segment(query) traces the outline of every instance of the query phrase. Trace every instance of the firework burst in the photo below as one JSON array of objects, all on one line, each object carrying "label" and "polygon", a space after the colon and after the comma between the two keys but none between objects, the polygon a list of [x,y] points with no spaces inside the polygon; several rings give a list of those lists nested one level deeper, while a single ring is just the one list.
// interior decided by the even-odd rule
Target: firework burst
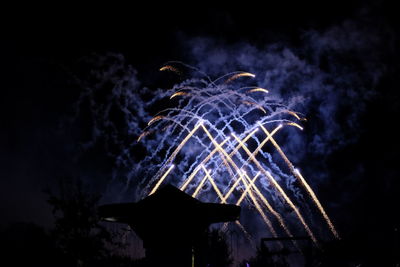
[{"label": "firework burst", "polygon": [[[253,79],[255,75],[248,72],[235,72],[224,75],[215,80],[194,68],[178,62],[164,66],[160,70],[168,70],[181,74],[177,64],[202,74],[200,78],[191,78],[176,85],[167,92],[170,101],[174,101],[175,106],[162,110],[151,119],[139,137],[138,141],[152,134],[163,134],[162,140],[157,143],[148,157],[161,159],[156,173],[148,180],[143,181],[141,187],[146,194],[152,194],[167,180],[196,198],[240,205],[258,213],[265,225],[265,229],[271,236],[276,237],[281,233],[290,237],[294,236],[290,230],[300,225],[317,246],[318,241],[314,233],[297,203],[285,179],[296,181],[307,194],[326,222],[335,237],[340,237],[313,190],[281,149],[274,137],[280,131],[284,131],[286,127],[294,127],[302,131],[301,122],[306,120],[300,113],[292,111],[289,107],[269,96],[269,91],[259,87],[239,87],[241,83]],[[265,147],[270,143],[278,153],[285,164],[287,171],[277,165],[270,152]],[[289,212],[281,207],[287,207],[296,219],[297,223],[289,224],[284,213]],[[246,225],[236,222],[247,238]],[[280,228],[279,233],[276,226]]]}]

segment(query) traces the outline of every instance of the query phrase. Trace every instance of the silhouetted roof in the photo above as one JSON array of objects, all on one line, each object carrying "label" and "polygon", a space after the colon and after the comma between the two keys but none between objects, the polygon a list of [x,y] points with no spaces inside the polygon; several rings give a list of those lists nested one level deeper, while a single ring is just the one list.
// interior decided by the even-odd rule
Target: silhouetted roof
[{"label": "silhouetted roof", "polygon": [[168,235],[169,232],[179,233],[183,235],[203,229],[212,223],[231,221],[238,220],[240,213],[240,207],[228,204],[204,203],[194,198],[175,187],[170,185],[166,185],[151,195],[136,203],[123,203],[104,205],[99,208],[100,217],[104,220],[125,223],[129,224],[139,236],[144,237],[151,235]]}]

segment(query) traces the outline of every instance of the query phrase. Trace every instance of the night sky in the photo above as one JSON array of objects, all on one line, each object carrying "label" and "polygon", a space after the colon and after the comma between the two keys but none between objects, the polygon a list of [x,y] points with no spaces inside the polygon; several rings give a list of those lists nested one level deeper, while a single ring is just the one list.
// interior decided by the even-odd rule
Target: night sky
[{"label": "night sky", "polygon": [[[383,1],[268,1],[264,3],[250,3],[222,5],[211,5],[201,2],[173,6],[167,3],[145,7],[116,5],[99,7],[67,6],[55,7],[49,11],[44,6],[14,10],[1,21],[0,54],[1,81],[0,114],[1,119],[0,142],[0,209],[2,227],[16,221],[33,222],[48,228],[52,227],[51,209],[46,202],[45,188],[56,186],[58,178],[80,176],[101,193],[116,167],[105,148],[97,147],[89,153],[83,153],[82,143],[90,127],[83,120],[76,123],[71,122],[81,90],[76,81],[84,79],[89,75],[87,59],[112,53],[123,55],[126,64],[132,66],[139,84],[152,90],[161,87],[172,87],[173,77],[159,75],[158,70],[168,60],[180,60],[192,64],[213,75],[219,67],[228,71],[247,68],[245,62],[257,62],[253,70],[262,70],[263,51],[273,51],[274,47],[286,47],[302,59],[319,61],[311,63],[326,73],[335,73],[325,77],[337,93],[325,97],[312,90],[305,91],[314,79],[294,78],[293,83],[302,82],[298,90],[307,94],[313,99],[308,107],[299,107],[308,115],[310,132],[304,139],[310,152],[299,154],[295,151],[296,145],[287,147],[309,178],[318,172],[318,178],[311,182],[346,241],[358,247],[357,252],[384,255],[399,241],[400,222],[398,214],[400,194],[398,160],[399,143],[397,125],[399,121],[399,28],[396,24],[398,15],[393,4]],[[226,64],[212,67],[214,56],[220,53],[227,55]],[[247,61],[236,60],[242,53],[258,53]],[[292,91],[279,91],[282,98],[295,93],[296,85]],[[323,132],[318,145],[314,135],[320,127]],[[137,149],[135,160],[142,158],[143,150]],[[326,131],[326,124],[332,124],[332,132]],[[129,200],[118,196],[114,200]],[[107,191],[107,200],[113,200]],[[323,104],[328,110],[320,110]]]}]

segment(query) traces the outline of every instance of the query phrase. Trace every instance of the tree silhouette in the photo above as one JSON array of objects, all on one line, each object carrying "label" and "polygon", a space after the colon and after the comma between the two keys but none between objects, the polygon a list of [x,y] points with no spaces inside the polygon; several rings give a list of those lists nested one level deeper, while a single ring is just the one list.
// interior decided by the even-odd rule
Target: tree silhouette
[{"label": "tree silhouette", "polygon": [[109,231],[100,224],[97,216],[96,207],[101,196],[91,193],[85,189],[81,180],[74,181],[71,179],[61,179],[59,189],[59,194],[55,194],[47,190],[49,196],[48,203],[52,206],[52,210],[55,220],[55,228],[52,233],[53,236],[56,241],[56,246],[62,253],[67,261],[76,266],[90,266],[94,265],[98,266],[98,262],[105,261],[111,257],[110,249],[115,243]]}]

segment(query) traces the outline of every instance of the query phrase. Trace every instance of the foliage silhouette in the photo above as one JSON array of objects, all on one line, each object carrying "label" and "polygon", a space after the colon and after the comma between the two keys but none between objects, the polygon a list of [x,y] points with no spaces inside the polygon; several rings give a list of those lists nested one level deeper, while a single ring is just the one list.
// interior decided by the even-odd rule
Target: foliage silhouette
[{"label": "foliage silhouette", "polygon": [[101,195],[91,193],[84,186],[81,180],[61,179],[58,194],[47,191],[49,196],[48,203],[52,206],[52,210],[55,220],[55,227],[51,234],[55,241],[56,248],[59,249],[67,261],[76,266],[102,266],[106,263],[112,261],[120,260],[125,263],[128,260],[113,253],[124,244],[116,241],[115,236],[116,233],[111,233],[105,226],[101,224],[97,215],[97,205]]}]

